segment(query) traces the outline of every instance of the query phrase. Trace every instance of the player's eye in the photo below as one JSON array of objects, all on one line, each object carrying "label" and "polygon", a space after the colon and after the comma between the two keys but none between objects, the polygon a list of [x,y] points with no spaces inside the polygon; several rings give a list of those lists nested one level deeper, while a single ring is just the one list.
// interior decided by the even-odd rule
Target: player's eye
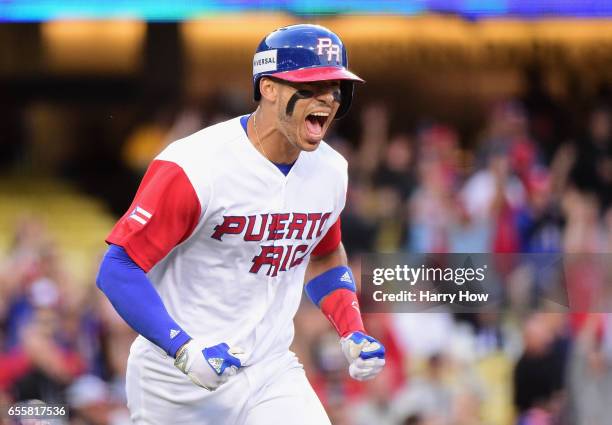
[{"label": "player's eye", "polygon": [[342,97],[342,95],[340,87],[338,86],[333,92],[334,101],[340,103],[341,103]]}]

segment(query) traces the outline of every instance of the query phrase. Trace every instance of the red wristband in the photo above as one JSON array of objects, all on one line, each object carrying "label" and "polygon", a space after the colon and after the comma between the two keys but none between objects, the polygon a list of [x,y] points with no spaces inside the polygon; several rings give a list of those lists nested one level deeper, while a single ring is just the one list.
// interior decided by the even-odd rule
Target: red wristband
[{"label": "red wristband", "polygon": [[322,300],[320,306],[321,310],[332,324],[340,336],[344,337],[353,332],[358,331],[365,333],[364,326],[362,320],[356,293],[345,288],[341,288],[332,292]]}]

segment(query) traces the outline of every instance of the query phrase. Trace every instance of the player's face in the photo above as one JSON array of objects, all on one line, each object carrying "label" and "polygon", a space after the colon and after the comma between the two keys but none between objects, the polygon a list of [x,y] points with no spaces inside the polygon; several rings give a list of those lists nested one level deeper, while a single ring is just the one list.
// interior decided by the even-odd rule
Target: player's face
[{"label": "player's face", "polygon": [[316,149],[326,133],[340,105],[341,97],[340,82],[334,80],[308,83],[293,83],[279,82],[279,91],[278,114],[280,125],[280,129],[292,145],[301,150],[312,151]]}]

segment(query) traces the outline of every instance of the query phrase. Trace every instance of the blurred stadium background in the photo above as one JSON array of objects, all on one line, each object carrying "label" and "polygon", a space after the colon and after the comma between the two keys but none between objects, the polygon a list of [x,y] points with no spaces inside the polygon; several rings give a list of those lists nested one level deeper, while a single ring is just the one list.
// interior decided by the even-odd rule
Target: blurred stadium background
[{"label": "blurred stadium background", "polygon": [[[296,22],[321,23],[340,33],[347,45],[352,68],[368,82],[357,89],[352,111],[327,140],[349,159],[351,180],[348,204],[343,217],[344,240],[357,272],[360,252],[496,252],[611,253],[612,247],[612,3],[608,0],[520,0],[290,1],[130,0],[100,1],[2,0],[0,12],[0,405],[33,398],[69,404],[72,424],[128,424],[123,388],[126,357],[133,335],[94,286],[98,263],[105,249],[103,239],[130,202],[146,165],[166,144],[206,125],[252,111],[251,60],[256,43],[273,28]],[[320,313],[305,302],[297,317],[295,349],[335,425],[607,425],[612,418],[612,314],[548,314],[537,311],[471,315],[433,314],[377,314],[366,317],[366,327],[388,346],[388,366],[382,376],[365,385],[349,381],[335,334]],[[584,270],[568,278],[588,287],[597,271]],[[517,275],[509,283],[520,287],[523,276]]]}]

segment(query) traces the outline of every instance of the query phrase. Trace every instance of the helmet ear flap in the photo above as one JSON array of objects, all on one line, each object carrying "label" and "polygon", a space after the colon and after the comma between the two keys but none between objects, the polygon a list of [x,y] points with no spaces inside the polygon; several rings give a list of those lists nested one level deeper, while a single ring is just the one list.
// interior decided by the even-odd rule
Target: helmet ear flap
[{"label": "helmet ear flap", "polygon": [[353,81],[347,80],[342,80],[340,83],[341,97],[341,101],[340,106],[336,114],[335,119],[340,119],[347,114],[350,108],[352,102],[354,87]]},{"label": "helmet ear flap", "polygon": [[254,91],[254,100],[256,101],[260,101],[261,99],[261,94],[259,86],[260,84],[261,76],[256,78],[253,85]]}]

